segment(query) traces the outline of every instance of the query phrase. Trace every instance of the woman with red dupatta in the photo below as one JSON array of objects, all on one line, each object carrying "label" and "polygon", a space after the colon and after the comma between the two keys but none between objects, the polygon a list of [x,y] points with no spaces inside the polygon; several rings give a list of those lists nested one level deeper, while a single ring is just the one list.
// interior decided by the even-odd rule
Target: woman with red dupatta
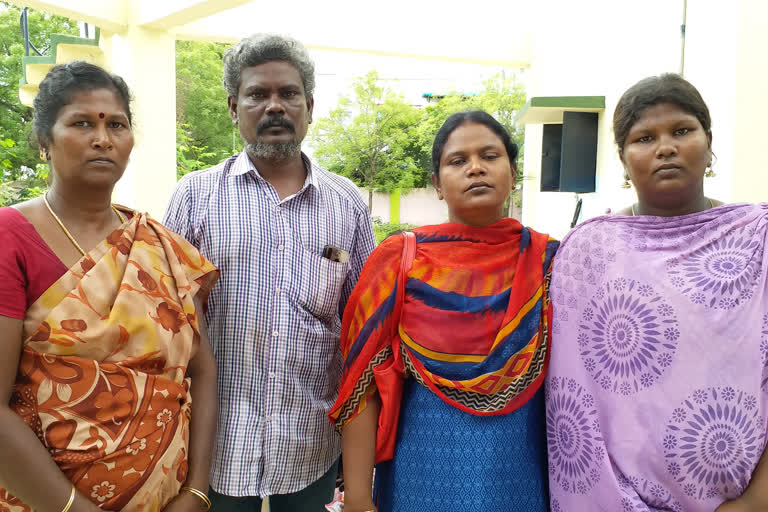
[{"label": "woman with red dupatta", "polygon": [[[440,198],[447,202],[450,223],[416,229],[410,242],[409,235],[388,237],[371,255],[344,312],[341,340],[345,363],[339,397],[329,416],[341,431],[345,477],[345,512],[457,511],[498,512],[513,510],[548,511],[548,495],[544,403],[541,388],[548,362],[550,309],[547,285],[556,242],[504,216],[504,206],[514,185],[517,149],[504,128],[486,112],[470,111],[451,115],[437,134],[433,149],[433,182]],[[374,462],[376,470],[374,497],[371,493]]]},{"label": "woman with red dupatta", "polygon": [[194,511],[207,509],[208,470],[216,417],[216,366],[200,314],[219,271],[184,240],[144,214],[110,204],[113,187],[125,170],[133,145],[129,91],[124,81],[96,66],[79,62],[54,67],[42,82],[35,103],[34,129],[41,146],[41,157],[50,163],[52,183],[45,196],[8,208],[0,208],[0,472],[0,512],[51,511]]}]

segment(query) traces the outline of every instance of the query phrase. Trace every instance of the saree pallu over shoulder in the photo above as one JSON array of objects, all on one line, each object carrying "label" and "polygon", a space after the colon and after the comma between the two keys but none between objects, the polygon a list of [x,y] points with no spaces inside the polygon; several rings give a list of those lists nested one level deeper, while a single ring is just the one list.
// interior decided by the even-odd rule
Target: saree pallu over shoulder
[{"label": "saree pallu over shoulder", "polygon": [[[29,308],[24,323],[24,347],[10,405],[34,431],[64,473],[73,481],[78,491],[105,510],[140,511],[160,510],[179,490],[186,477],[191,399],[185,372],[199,345],[198,317],[193,300],[197,297],[204,303],[219,271],[185,240],[142,213],[134,216],[76,264]],[[30,508],[0,488],[0,508],[12,512],[26,512]]]},{"label": "saree pallu over shoulder", "polygon": [[565,238],[554,267],[552,286],[554,350],[547,379],[547,428],[550,474],[551,510],[558,512],[589,510],[638,512],[652,510],[708,512],[745,491],[768,440],[768,204],[740,204],[722,206],[682,217],[600,217],[583,223]]},{"label": "saree pallu over shoulder", "polygon": [[[416,228],[417,252],[406,280],[399,275],[403,244],[402,237],[393,236],[384,241],[369,258],[344,312],[341,341],[345,361],[339,398],[329,414],[330,419],[340,428],[364,409],[370,396],[377,391],[382,401],[377,438],[376,462],[392,459],[404,378],[409,375],[453,407],[475,415],[506,414],[518,408],[533,396],[542,383],[549,357],[548,328],[551,312],[547,289],[550,269],[557,242],[524,227],[512,219],[504,219],[484,229],[454,224]],[[405,293],[401,311],[398,316],[398,290],[403,285]]]}]

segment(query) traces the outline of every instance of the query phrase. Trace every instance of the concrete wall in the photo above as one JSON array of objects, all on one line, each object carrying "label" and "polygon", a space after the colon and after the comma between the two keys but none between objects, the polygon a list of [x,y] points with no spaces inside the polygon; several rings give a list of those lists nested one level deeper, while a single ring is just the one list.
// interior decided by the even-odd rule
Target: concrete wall
[{"label": "concrete wall", "polygon": [[713,148],[717,157],[715,168],[717,177],[707,181],[707,193],[717,198],[737,202],[768,202],[768,153],[765,149],[765,121],[768,117],[768,56],[768,2],[757,0],[737,0],[730,2],[721,2],[714,0],[700,0],[695,2],[689,1],[685,67],[685,75],[701,92],[711,111],[713,122]]},{"label": "concrete wall", "polygon": [[[607,208],[618,209],[632,202],[633,193],[621,188],[623,170],[616,153],[611,126],[613,109],[624,90],[638,80],[649,75],[678,70],[680,57],[680,25],[682,17],[682,3],[668,0],[651,0],[640,9],[631,3],[595,0],[587,3],[571,2],[554,2],[558,8],[547,16],[542,12],[542,19],[547,19],[546,30],[535,38],[527,97],[540,96],[605,96],[606,107],[598,122],[597,189],[595,193],[583,195],[582,219],[602,214]],[[560,238],[567,233],[576,203],[575,193],[539,192],[540,184],[542,125],[526,125],[523,223]]]},{"label": "concrete wall", "polygon": [[[621,189],[623,170],[613,142],[612,114],[620,95],[640,78],[665,72],[680,72],[683,0],[648,0],[640,10],[632,3],[603,0],[585,2],[546,2],[550,15],[542,11],[540,19],[546,19],[547,30],[535,37],[527,96],[605,96],[606,109],[599,117],[596,193],[583,195],[582,220],[601,214],[608,208],[618,210],[635,201],[634,191]],[[768,154],[761,146],[764,131],[761,125],[768,116],[768,100],[765,94],[768,72],[765,62],[765,52],[768,47],[768,3],[752,0],[725,2],[714,0],[690,0],[688,4],[685,75],[701,92],[711,111],[713,119],[713,148],[717,156],[717,177],[705,180],[705,193],[723,201],[768,201]],[[560,238],[567,233],[576,201],[574,193],[539,193],[542,125],[526,125],[523,222]]]},{"label": "concrete wall", "polygon": [[[438,199],[435,190],[430,187],[428,188],[411,190],[407,193],[401,193],[400,200],[400,223],[421,226],[448,222],[448,210],[445,202]],[[386,223],[390,222],[390,195],[386,193],[374,192],[373,197],[373,207],[371,215],[379,218]],[[359,192],[367,204],[368,198],[368,191],[360,187]]]}]

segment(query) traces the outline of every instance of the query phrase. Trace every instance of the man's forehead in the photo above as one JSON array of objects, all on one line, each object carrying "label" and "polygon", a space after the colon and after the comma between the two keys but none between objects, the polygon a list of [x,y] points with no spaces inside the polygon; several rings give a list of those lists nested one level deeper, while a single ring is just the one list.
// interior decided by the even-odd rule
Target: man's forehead
[{"label": "man's forehead", "polygon": [[303,85],[301,75],[298,69],[292,63],[285,61],[270,61],[257,65],[243,68],[241,75],[241,85],[249,86],[258,85]]}]

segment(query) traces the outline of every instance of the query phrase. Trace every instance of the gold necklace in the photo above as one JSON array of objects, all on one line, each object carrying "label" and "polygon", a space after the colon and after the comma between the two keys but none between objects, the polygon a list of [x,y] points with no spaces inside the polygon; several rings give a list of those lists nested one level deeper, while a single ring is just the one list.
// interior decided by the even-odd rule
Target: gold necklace
[{"label": "gold necklace", "polygon": [[[632,216],[636,216],[634,202],[631,206]],[[708,198],[708,199],[710,203],[710,208],[714,208],[715,206],[713,200],[710,198]]]},{"label": "gold necklace", "polygon": [[[47,199],[47,193],[42,196],[44,203],[51,215],[52,215],[67,237],[82,255],[85,256],[86,252],[82,248],[77,242],[51,207]],[[114,205],[111,205],[112,210],[116,213],[122,224],[126,223],[126,218],[118,211]]]}]

